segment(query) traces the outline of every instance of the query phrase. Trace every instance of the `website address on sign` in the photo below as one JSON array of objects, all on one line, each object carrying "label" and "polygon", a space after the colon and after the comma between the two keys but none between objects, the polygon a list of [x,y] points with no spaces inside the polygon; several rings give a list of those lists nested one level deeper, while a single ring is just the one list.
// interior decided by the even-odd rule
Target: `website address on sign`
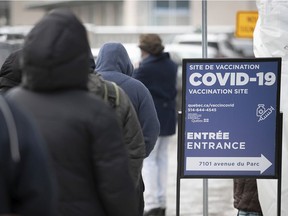
[{"label": "website address on sign", "polygon": [[188,108],[223,108],[221,107],[226,108],[234,108],[235,104],[234,106],[234,103],[228,104],[216,103],[218,104],[208,103],[206,104],[188,104]]}]

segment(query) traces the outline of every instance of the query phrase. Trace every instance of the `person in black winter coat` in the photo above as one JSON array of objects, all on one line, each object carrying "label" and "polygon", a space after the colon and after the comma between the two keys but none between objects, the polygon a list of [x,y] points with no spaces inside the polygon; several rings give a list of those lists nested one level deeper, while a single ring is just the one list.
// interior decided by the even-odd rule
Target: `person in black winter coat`
[{"label": "person in black winter coat", "polygon": [[21,83],[22,74],[20,68],[19,62],[21,51],[21,49],[19,49],[11,53],[5,60],[2,66],[1,65],[0,76],[0,92],[5,92],[11,88],[16,86],[20,84],[18,83]]},{"label": "person in black winter coat", "polygon": [[21,110],[12,102],[7,100],[0,94],[0,215],[11,215],[32,216],[36,215],[47,216],[54,216],[54,211],[56,207],[56,189],[55,180],[52,175],[47,153],[41,136],[39,132],[28,115]]},{"label": "person in black winter coat", "polygon": [[[140,124],[138,120],[136,112],[129,98],[126,94],[117,84],[103,79],[100,74],[90,73],[89,78],[88,87],[90,91],[101,97],[107,104],[111,106],[117,115],[120,124],[122,128],[124,140],[125,145],[129,156],[130,168],[131,174],[135,188],[138,188],[142,180],[141,176],[143,161],[146,155],[144,138],[142,132]],[[112,97],[111,90],[115,94],[115,97]]]},{"label": "person in black winter coat", "polygon": [[90,49],[86,31],[84,26],[71,11],[63,9],[56,9],[49,13],[37,23],[27,36],[21,54],[21,61],[22,81],[21,86],[13,88],[6,93],[7,97],[14,101],[33,116],[46,141],[53,165],[53,169],[57,177],[58,193],[59,197],[58,202],[57,215],[68,216],[96,216],[137,216],[137,205],[135,201],[136,193],[129,170],[127,153],[123,143],[122,133],[115,112],[100,98],[87,90],[89,68],[89,57]]},{"label": "person in black winter coat", "polygon": [[176,100],[177,90],[176,86],[177,74],[177,65],[170,58],[169,53],[163,52],[164,48],[161,38],[156,34],[142,34],[140,37],[140,42],[139,46],[141,50],[141,55],[142,59],[138,68],[136,68],[132,76],[142,82],[149,90],[153,98],[160,124],[160,133],[155,146],[149,157],[144,160],[142,172],[145,186],[144,198],[145,202],[145,216],[156,215],[165,215],[166,203],[166,190],[167,180],[168,158],[168,146],[172,135],[174,135],[176,131]]}]

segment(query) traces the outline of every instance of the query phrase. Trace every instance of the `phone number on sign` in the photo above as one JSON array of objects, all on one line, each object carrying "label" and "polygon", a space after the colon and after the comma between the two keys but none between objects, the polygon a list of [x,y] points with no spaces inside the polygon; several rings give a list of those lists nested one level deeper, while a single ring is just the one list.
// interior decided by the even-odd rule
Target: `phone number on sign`
[{"label": "phone number on sign", "polygon": [[217,110],[217,108],[188,108],[188,112],[216,112]]}]

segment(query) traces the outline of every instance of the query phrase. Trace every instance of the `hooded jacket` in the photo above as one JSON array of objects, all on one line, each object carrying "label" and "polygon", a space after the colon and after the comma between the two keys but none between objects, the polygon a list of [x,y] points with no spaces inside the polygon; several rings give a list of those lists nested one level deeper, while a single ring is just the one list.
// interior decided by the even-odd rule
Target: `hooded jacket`
[{"label": "hooded jacket", "polygon": [[137,214],[137,210],[135,201],[136,193],[129,171],[128,155],[124,146],[121,130],[114,111],[93,93],[88,92],[87,85],[89,69],[89,44],[85,28],[73,13],[67,10],[58,9],[49,13],[37,23],[27,36],[22,51],[21,69],[23,73],[21,87],[17,87],[7,92],[7,96],[32,115],[42,133],[47,145],[52,160],[53,168],[57,178],[59,201],[57,215],[66,216],[118,216],[133,216]]},{"label": "hooded jacket", "polygon": [[138,116],[139,121],[141,126],[145,141],[146,147],[146,158],[153,149],[159,134],[160,128],[159,122],[156,111],[151,94],[145,86],[139,81],[131,77],[133,70],[133,66],[126,50],[122,44],[118,43],[111,42],[103,45],[100,50],[98,56],[96,60],[96,67],[95,71],[103,76],[104,79],[115,82],[118,85],[124,90],[129,97],[133,105]]}]

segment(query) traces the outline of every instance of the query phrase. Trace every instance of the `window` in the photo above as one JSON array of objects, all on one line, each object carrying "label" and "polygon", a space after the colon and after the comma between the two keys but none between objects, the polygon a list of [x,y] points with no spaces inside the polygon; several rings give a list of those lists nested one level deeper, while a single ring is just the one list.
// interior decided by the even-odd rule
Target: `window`
[{"label": "window", "polygon": [[8,25],[10,20],[9,7],[9,1],[0,1],[0,26]]},{"label": "window", "polygon": [[188,9],[189,7],[189,1],[187,0],[156,0],[156,8],[159,9],[170,9],[172,8],[177,10],[178,9]]},{"label": "window", "polygon": [[153,12],[154,10],[154,23],[152,24],[159,25],[189,25],[189,0],[155,0],[154,5]]}]

